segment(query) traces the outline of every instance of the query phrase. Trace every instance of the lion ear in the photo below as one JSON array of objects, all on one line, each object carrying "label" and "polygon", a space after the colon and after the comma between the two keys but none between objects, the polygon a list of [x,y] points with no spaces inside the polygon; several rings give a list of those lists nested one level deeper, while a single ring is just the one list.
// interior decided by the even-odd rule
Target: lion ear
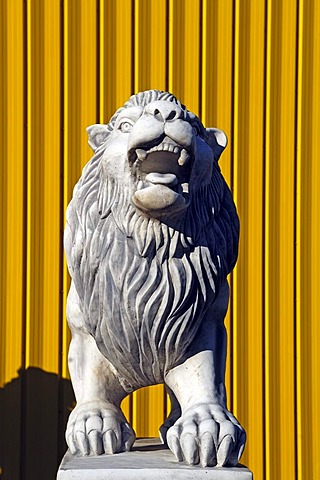
[{"label": "lion ear", "polygon": [[214,154],[216,158],[217,161],[225,148],[227,144],[227,137],[225,133],[221,130],[216,128],[207,128],[206,131],[207,131],[207,135],[208,143],[213,151]]},{"label": "lion ear", "polygon": [[106,139],[110,132],[107,125],[99,124],[96,124],[89,126],[86,130],[89,136],[88,142],[90,146],[93,150],[94,151],[103,143],[104,143]]}]

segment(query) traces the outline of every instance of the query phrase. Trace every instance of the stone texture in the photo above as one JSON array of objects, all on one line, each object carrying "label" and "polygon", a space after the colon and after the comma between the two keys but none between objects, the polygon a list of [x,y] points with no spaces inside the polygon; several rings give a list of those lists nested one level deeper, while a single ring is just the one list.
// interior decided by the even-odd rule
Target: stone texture
[{"label": "stone texture", "polygon": [[203,468],[238,464],[247,438],[237,419],[227,410],[224,380],[226,351],[226,333],[224,322],[229,300],[229,287],[226,279],[236,262],[238,250],[239,221],[231,193],[221,173],[218,162],[227,142],[225,134],[217,128],[205,128],[197,117],[169,93],[152,90],[133,95],[115,114],[107,125],[94,125],[88,128],[89,139],[94,155],[83,171],[68,208],[65,244],[68,266],[72,279],[67,306],[67,317],[72,333],[69,355],[69,368],[77,402],[69,418],[66,434],[68,446],[73,454],[98,455],[129,451],[135,439],[135,434],[121,410],[121,401],[130,393],[144,386],[165,383],[173,408],[168,418],[160,428],[161,436],[178,460],[191,465],[201,464]]},{"label": "stone texture", "polygon": [[140,439],[136,441],[133,451],[114,455],[89,457],[73,456],[68,451],[62,462],[56,480],[148,480],[152,479],[157,480],[251,480],[253,479],[252,473],[246,468],[240,465],[236,467],[216,467],[210,468],[192,467],[178,463],[171,451],[163,446],[157,439]]}]

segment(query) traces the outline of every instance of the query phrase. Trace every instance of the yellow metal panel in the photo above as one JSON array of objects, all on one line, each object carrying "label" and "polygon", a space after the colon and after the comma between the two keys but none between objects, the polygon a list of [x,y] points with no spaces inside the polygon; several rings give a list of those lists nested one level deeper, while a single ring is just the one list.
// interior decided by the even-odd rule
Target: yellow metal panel
[{"label": "yellow metal panel", "polygon": [[[114,111],[135,91],[150,88],[169,89],[201,117],[206,126],[218,126],[227,132],[230,143],[221,160],[222,172],[233,187],[241,222],[240,261],[232,278],[233,301],[227,322],[232,358],[227,376],[231,406],[248,431],[248,446],[243,460],[253,469],[257,479],[306,480],[320,478],[319,439],[320,418],[318,405],[320,396],[319,361],[319,231],[318,211],[320,184],[319,159],[320,49],[320,2],[315,0],[254,2],[247,0],[120,0],[46,0],[1,0],[0,35],[2,57],[0,82],[2,87],[1,172],[1,290],[0,383],[8,382],[24,364],[21,349],[24,316],[26,312],[26,366],[36,366],[57,373],[59,356],[60,248],[61,208],[65,209],[82,168],[92,155],[87,143],[85,127],[98,121],[106,122]],[[124,410],[139,435],[155,435],[164,419],[167,402],[162,385],[143,390],[124,400]],[[62,375],[67,376],[67,349],[70,335],[64,318],[62,337]],[[69,282],[64,266],[64,304]],[[298,81],[296,90],[296,40],[298,44]],[[60,132],[63,128],[63,162],[60,153]],[[63,87],[60,91],[60,68],[63,61]],[[26,43],[24,47],[24,10],[26,15]],[[64,191],[64,206],[60,205],[60,188]],[[23,127],[27,119],[27,136],[25,145]],[[24,49],[27,82],[24,86]],[[24,264],[28,264],[24,286]],[[294,185],[297,193],[294,208]],[[24,99],[27,116],[24,120]]]},{"label": "yellow metal panel", "polygon": [[[59,26],[60,4],[58,0],[45,3],[38,0],[29,0],[27,4],[28,98],[28,256],[27,321],[26,356],[26,366],[36,366],[54,372],[58,372],[59,336],[59,289],[60,237],[60,114],[59,92],[60,76],[60,49]],[[47,20],[48,27],[44,28]]]},{"label": "yellow metal panel", "polygon": [[100,96],[100,122],[107,123],[114,112],[118,108],[127,100],[132,93],[133,85],[132,77],[133,79],[132,39],[133,35],[132,22],[132,0],[126,0],[117,1],[110,0],[100,0],[100,20],[99,24],[100,34],[100,63],[99,67],[100,75],[100,91],[98,92]]},{"label": "yellow metal panel", "polygon": [[26,5],[27,23],[27,284],[26,301],[27,305],[26,312],[26,359],[25,363],[26,367],[33,366],[42,367],[43,309],[43,277],[42,273],[43,249],[43,174],[44,144],[43,121],[44,112],[43,107],[44,92],[43,75],[43,9],[33,1],[29,0]]},{"label": "yellow metal panel", "polygon": [[23,251],[24,230],[23,217],[24,211],[23,206],[24,184],[23,147],[24,110],[23,105],[23,7],[22,2],[16,0],[11,2],[1,1],[0,6],[1,12],[0,17],[1,67],[1,100],[1,159],[1,228],[0,249],[1,269],[0,280],[1,312],[0,327],[1,331],[0,360],[0,386],[14,378],[22,365],[22,356],[21,347],[22,343],[23,291],[24,264]]},{"label": "yellow metal panel", "polygon": [[300,1],[299,35],[297,139],[297,217],[296,228],[297,247],[296,256],[297,266],[296,271],[297,307],[296,317],[297,327],[297,425],[298,457],[298,479],[319,478],[320,472],[318,431],[320,427],[319,406],[320,393],[319,370],[319,342],[320,338],[319,325],[319,237],[319,187],[320,181],[318,132],[320,125],[319,107],[320,103],[320,94],[319,90],[320,76],[319,66],[320,44],[319,23],[320,7],[318,1]]},{"label": "yellow metal panel", "polygon": [[234,273],[234,298],[233,311],[234,315],[233,334],[233,370],[234,374],[233,405],[234,412],[247,430],[249,443],[243,459],[253,470],[257,478],[263,478],[264,453],[263,448],[263,383],[262,342],[262,319],[263,297],[262,270],[263,254],[262,245],[263,203],[263,161],[264,121],[264,55],[265,41],[264,37],[265,21],[264,3],[237,0],[235,16],[234,117],[234,197],[238,207],[241,225],[240,251],[239,261]]},{"label": "yellow metal panel", "polygon": [[[0,336],[0,385],[2,386],[5,380],[6,349],[5,348],[6,326],[8,322],[6,316],[7,303],[6,295],[7,291],[6,282],[6,268],[7,238],[3,233],[0,240],[0,316]],[[0,75],[0,91],[5,92],[7,88],[7,80],[4,69],[6,68],[7,58],[7,19],[6,4],[2,1],[0,4],[0,49],[2,60],[0,66],[1,70]],[[2,161],[0,164],[1,182],[2,186],[0,196],[0,220],[1,230],[6,232],[7,216],[7,162]],[[1,127],[0,138],[1,158],[7,159],[7,132]],[[7,115],[6,95],[0,95],[1,124],[6,125]]]},{"label": "yellow metal panel", "polygon": [[[295,66],[296,53],[294,48],[296,36],[296,10],[290,1],[268,2],[268,26],[266,110],[266,136],[265,239],[265,367],[266,371],[265,384],[266,401],[265,406],[266,430],[266,479],[276,479],[294,478],[296,468],[295,456],[294,353],[294,190],[295,124]],[[286,458],[286,462],[278,462],[279,457]]]},{"label": "yellow metal panel", "polygon": [[166,66],[167,44],[167,23],[166,0],[135,0],[135,23],[134,30],[135,34],[134,43],[134,69],[135,75],[134,88],[134,92],[150,89],[166,90]]},{"label": "yellow metal panel", "polygon": [[44,235],[43,240],[44,244],[43,273],[43,309],[42,320],[44,324],[43,329],[43,357],[42,368],[54,373],[58,373],[59,355],[59,328],[58,330],[60,311],[60,293],[61,287],[60,283],[61,243],[61,219],[60,190],[61,174],[60,167],[61,163],[60,126],[60,6],[60,0],[53,0],[45,3],[44,16],[43,20],[45,25],[43,40],[44,53],[43,64],[44,96],[42,100],[44,107],[43,133],[44,137],[44,159],[43,184],[44,188],[43,195],[43,220]]},{"label": "yellow metal panel", "polygon": [[[231,188],[231,159],[232,145],[231,141],[232,127],[232,77],[233,55],[232,35],[233,23],[233,1],[215,2],[211,0],[203,0],[202,23],[202,58],[202,78],[201,119],[206,127],[217,127],[223,130],[227,135],[229,143],[219,162],[227,183]],[[231,399],[231,376],[230,361],[232,354],[232,329],[230,307],[225,322],[228,332],[228,350],[226,376],[226,385],[230,407]]]},{"label": "yellow metal panel", "polygon": [[132,425],[138,437],[159,437],[159,429],[166,417],[167,412],[165,410],[165,403],[164,399],[165,393],[164,385],[158,385],[142,389],[133,394],[133,406]]},{"label": "yellow metal panel", "polygon": [[[97,114],[97,100],[98,95],[97,86],[97,34],[96,34],[98,22],[97,17],[97,4],[96,0],[82,0],[75,2],[72,6],[72,15],[75,9],[80,10],[80,23],[79,27],[80,41],[80,51],[69,53],[78,53],[77,60],[79,63],[78,67],[81,78],[76,81],[80,83],[80,95],[78,99],[81,103],[80,112],[80,136],[81,162],[82,168],[92,156],[92,150],[88,147],[87,137],[85,130],[87,126],[98,121]],[[74,45],[76,50],[78,46]]]},{"label": "yellow metal panel", "polygon": [[169,69],[168,74],[169,78],[168,80],[169,90],[179,98],[192,111],[196,114],[200,113],[199,95],[200,83],[200,58],[199,54],[200,50],[200,23],[201,13],[199,0],[169,0],[169,54],[168,65]]}]

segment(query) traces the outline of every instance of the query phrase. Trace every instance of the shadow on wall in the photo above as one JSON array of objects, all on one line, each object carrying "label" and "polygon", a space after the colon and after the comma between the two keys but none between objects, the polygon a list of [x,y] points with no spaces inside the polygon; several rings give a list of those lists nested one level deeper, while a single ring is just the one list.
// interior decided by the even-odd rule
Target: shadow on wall
[{"label": "shadow on wall", "polygon": [[60,461],[67,448],[64,437],[66,421],[75,402],[71,382],[37,368],[30,368],[19,371],[19,377],[13,380],[0,389],[0,480],[54,480]]}]

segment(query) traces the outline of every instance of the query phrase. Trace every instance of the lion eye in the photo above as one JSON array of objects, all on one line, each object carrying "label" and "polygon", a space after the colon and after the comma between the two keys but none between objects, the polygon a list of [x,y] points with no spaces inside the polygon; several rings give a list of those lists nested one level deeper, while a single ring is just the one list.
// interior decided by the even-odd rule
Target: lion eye
[{"label": "lion eye", "polygon": [[120,124],[119,128],[123,133],[127,133],[131,132],[132,128],[133,125],[130,122],[126,121],[125,121]]},{"label": "lion eye", "polygon": [[199,126],[195,124],[194,126],[193,124],[193,132],[195,136],[199,136],[201,132]]}]

